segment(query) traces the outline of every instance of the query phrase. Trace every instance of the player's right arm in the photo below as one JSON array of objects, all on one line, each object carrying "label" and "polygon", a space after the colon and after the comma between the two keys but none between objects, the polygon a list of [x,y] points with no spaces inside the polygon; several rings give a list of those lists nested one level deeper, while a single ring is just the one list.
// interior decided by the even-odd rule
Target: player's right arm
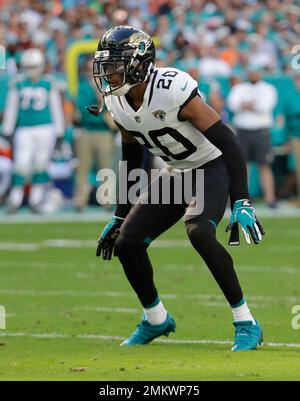
[{"label": "player's right arm", "polygon": [[96,256],[100,256],[102,252],[103,260],[110,260],[111,258],[115,242],[119,234],[121,226],[123,223],[132,206],[128,199],[127,194],[134,182],[128,180],[128,175],[133,169],[140,168],[142,164],[143,152],[142,144],[141,146],[130,133],[123,128],[119,123],[115,122],[121,133],[122,143],[122,161],[127,163],[127,193],[125,194],[126,202],[124,203],[120,203],[120,198],[124,199],[124,196],[120,197],[119,193],[116,210],[112,219],[105,227],[98,241],[98,244],[96,252]]},{"label": "player's right arm", "polygon": [[7,97],[5,105],[3,120],[2,133],[7,139],[11,140],[13,134],[15,129],[17,120],[19,105],[19,96],[17,88],[15,83],[11,83],[9,91]]},{"label": "player's right arm", "polygon": [[52,123],[54,127],[55,133],[57,138],[63,138],[65,130],[65,126],[62,97],[57,86],[53,83],[51,81],[51,88],[49,94],[49,103],[52,120]]}]

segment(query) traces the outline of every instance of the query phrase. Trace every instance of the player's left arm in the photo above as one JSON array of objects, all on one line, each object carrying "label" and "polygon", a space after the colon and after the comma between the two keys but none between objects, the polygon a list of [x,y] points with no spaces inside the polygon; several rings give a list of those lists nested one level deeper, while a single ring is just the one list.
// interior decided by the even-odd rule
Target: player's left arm
[{"label": "player's left arm", "polygon": [[183,107],[179,115],[180,119],[189,121],[214,145],[222,151],[224,161],[227,167],[230,178],[230,195],[233,212],[230,221],[229,230],[233,228],[235,223],[240,223],[247,242],[250,243],[250,236],[256,245],[261,239],[264,234],[263,227],[256,218],[254,209],[251,204],[248,188],[247,175],[247,168],[241,147],[236,137],[233,133],[221,120],[219,114],[208,105],[201,100],[199,96],[196,96]]},{"label": "player's left arm", "polygon": [[52,86],[49,93],[49,103],[51,115],[56,135],[57,138],[63,138],[65,129],[65,125],[64,112],[63,103],[61,94],[59,90],[55,84],[52,84]]},{"label": "player's left arm", "polygon": [[11,143],[16,126],[19,106],[19,96],[18,91],[14,82],[9,84],[10,86],[5,105],[3,117],[2,131],[2,135]]}]

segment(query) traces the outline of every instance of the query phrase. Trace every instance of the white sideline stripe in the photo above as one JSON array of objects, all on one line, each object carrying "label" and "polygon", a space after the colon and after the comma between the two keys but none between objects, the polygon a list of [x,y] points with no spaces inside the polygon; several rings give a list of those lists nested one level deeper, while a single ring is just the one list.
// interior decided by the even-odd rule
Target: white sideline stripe
[{"label": "white sideline stripe", "polygon": [[[6,242],[0,243],[0,250],[9,251],[36,251],[45,248],[96,248],[97,243],[97,239],[93,240],[81,240],[65,239],[45,240],[39,243],[30,243]],[[191,247],[190,241],[186,240],[157,240],[150,246],[153,248],[160,248],[181,247]]]},{"label": "white sideline stripe", "polygon": [[[31,269],[65,269],[63,268],[72,269],[78,269],[78,265],[74,262],[75,263],[65,262],[37,262],[33,261],[29,262],[17,261],[1,260],[0,268],[9,268],[13,267]],[[300,267],[288,266],[265,266],[247,265],[249,266],[241,265],[236,266],[238,272],[257,273],[284,273],[293,275],[294,274],[300,274]],[[168,264],[160,266],[160,268],[170,271],[180,270],[191,271],[200,271],[204,265],[199,260],[199,264],[192,265],[192,264],[183,265],[175,264]],[[76,278],[90,279],[94,278],[94,276],[85,272],[76,272]],[[99,263],[88,263],[85,267],[89,269],[99,269]],[[105,266],[112,267],[108,263],[102,265]]]},{"label": "white sideline stripe", "polygon": [[75,275],[75,277],[81,280],[81,279],[94,280],[95,276],[94,278],[94,275],[83,272],[77,272]]},{"label": "white sideline stripe", "polygon": [[[222,307],[220,308],[228,307],[228,305],[225,301],[221,302],[223,301],[216,302],[212,301],[201,301],[198,303],[202,306],[213,307]],[[251,302],[251,308],[267,308],[271,306],[267,304],[261,304],[263,303],[257,304]]]},{"label": "white sideline stripe", "polygon": [[[97,242],[96,240],[83,240],[63,239],[57,239],[53,240],[46,240],[41,243],[42,246],[49,247],[62,247],[64,248],[69,247],[73,247],[77,248],[82,247],[94,247]],[[189,241],[180,239],[175,240],[155,240],[151,246],[154,247],[161,248],[177,246],[178,247],[190,247],[191,245]]]},{"label": "white sideline stripe", "polygon": [[[68,268],[74,269],[78,269],[78,264],[72,262],[40,262],[32,261],[28,262],[21,261],[1,260],[0,266],[0,270],[2,268],[11,268],[13,267],[31,269],[56,269],[54,268],[63,269],[65,268],[70,269]],[[99,268],[99,263],[88,263],[84,266],[89,269]]]},{"label": "white sideline stripe", "polygon": [[[236,268],[239,271],[253,273],[280,273],[295,274],[300,273],[300,267],[284,266],[277,267],[273,266],[260,266],[252,265],[254,266],[248,265],[249,266],[243,265],[237,265]],[[206,266],[200,261],[198,265],[188,265],[172,264],[162,265],[161,267],[167,270],[179,270],[196,271],[201,268]]]},{"label": "white sideline stripe", "polygon": [[85,334],[81,335],[76,336],[81,339],[87,339],[104,340],[104,341],[117,340],[121,341],[125,340],[125,337],[117,336],[110,336],[94,334]]},{"label": "white sideline stripe", "polygon": [[[1,260],[0,268],[7,268],[14,267],[23,268],[46,269],[65,269],[63,268],[77,269],[78,267],[77,263],[63,262],[64,263],[58,262],[37,262],[33,261],[29,262]],[[236,267],[238,271],[242,272],[253,273],[284,273],[293,275],[294,274],[300,274],[300,268],[292,266],[265,266],[247,265],[249,266],[241,265],[237,265]],[[205,266],[199,260],[199,264],[192,265],[192,264],[183,265],[175,264],[170,264],[162,265],[161,268],[170,271],[180,270],[193,271],[197,271]],[[87,279],[95,277],[94,276],[85,272],[76,272],[76,278],[83,278]],[[95,262],[86,264],[87,269],[99,269],[99,263],[93,263]]]},{"label": "white sideline stripe", "polygon": [[[280,297],[272,296],[253,295],[253,296],[250,295],[245,297],[247,301],[265,301],[277,303],[288,302],[295,302],[299,301],[300,303],[300,296],[291,297],[287,296]],[[185,298],[191,299],[208,300],[224,300],[224,297],[221,295],[199,294],[186,294],[182,296]]]},{"label": "white sideline stripe", "polygon": [[138,313],[138,309],[136,308],[121,308],[103,307],[76,307],[78,308],[73,308],[73,310],[83,311],[100,312],[107,312],[126,313]]},{"label": "white sideline stripe", "polygon": [[100,212],[78,214],[73,212],[66,212],[62,214],[44,215],[21,214],[12,216],[7,216],[7,214],[0,214],[0,224],[22,224],[27,223],[34,224],[57,223],[76,223],[81,222],[85,223],[94,222],[106,222],[110,220],[113,214],[109,213],[105,213],[102,211]]},{"label": "white sideline stripe", "polygon": [[[139,312],[139,309],[135,308],[123,308],[101,307],[86,307],[82,306],[84,307],[76,307],[72,309],[78,311],[99,312],[105,312],[124,313],[133,313],[135,314]],[[226,301],[201,301],[200,303],[202,307],[203,306],[219,307],[223,308],[227,306],[227,305]],[[264,304],[259,304],[251,303],[251,307],[254,308],[263,308],[270,307],[270,305]]]},{"label": "white sideline stripe", "polygon": [[95,247],[95,244],[97,244],[97,239],[93,240],[84,240],[64,239],[49,239],[41,242],[41,246],[44,247],[67,248],[66,247],[76,248],[83,247]]},{"label": "white sideline stripe", "polygon": [[[153,340],[156,342],[164,343],[185,344],[220,344],[218,345],[227,344],[233,344],[233,342],[229,340],[221,340],[223,341],[215,340],[175,340],[167,339],[165,340]],[[279,347],[291,347],[300,348],[300,343],[286,343],[264,342],[263,344],[264,346]]]},{"label": "white sideline stripe", "polygon": [[265,266],[260,266],[262,267],[256,266],[245,266],[241,265],[243,266],[237,266],[237,270],[245,272],[253,273],[257,272],[262,273],[272,273],[276,272],[277,273],[296,274],[300,273],[300,269],[299,267],[279,266],[281,267]]},{"label": "white sideline stripe", "polygon": [[[79,214],[69,210],[63,211],[50,215],[33,215],[25,211],[13,216],[8,216],[4,213],[0,213],[0,224],[21,224],[28,223],[33,224],[54,223],[58,223],[62,222],[66,223],[83,222],[106,222],[110,220],[112,216],[112,213],[106,212],[99,208],[99,210],[93,211],[88,211],[85,213]],[[299,209],[291,206],[289,207],[282,206],[276,211],[267,209],[264,205],[256,205],[256,213],[259,217],[277,219],[295,218],[300,217],[300,213]],[[231,214],[230,210],[228,208],[225,213],[225,218],[229,218]]]},{"label": "white sideline stripe", "polygon": [[0,250],[25,251],[35,251],[40,249],[40,245],[35,243],[0,243]]},{"label": "white sideline stripe", "polygon": [[[68,239],[63,238],[59,239],[49,239],[39,242],[26,243],[16,242],[0,242],[0,250],[7,251],[37,251],[41,249],[48,248],[96,248],[97,243],[97,239],[93,240],[84,240]],[[167,240],[161,239],[157,239],[151,244],[151,248],[189,248],[192,246],[188,239],[173,239]],[[291,252],[295,252],[299,250],[299,246],[295,245],[287,245],[284,247],[279,247],[272,245],[267,244],[265,247],[266,251],[269,251],[275,253]],[[242,247],[238,249],[242,252],[247,252],[249,248],[247,247]]]},{"label": "white sideline stripe", "polygon": [[[41,291],[22,289],[17,290],[9,289],[0,289],[0,294],[4,295],[23,296],[59,296],[92,297],[109,297],[120,298],[125,297],[132,298],[136,298],[135,293],[104,291],[90,291],[92,292],[85,291],[63,290],[57,290]],[[161,298],[166,299],[176,299],[178,298],[193,299],[211,301],[211,302],[221,300],[222,302],[225,298],[221,295],[205,294],[161,294]],[[251,295],[245,297],[249,301],[265,301],[277,303],[287,302],[300,302],[300,296],[282,296],[278,297],[274,296]]]},{"label": "white sideline stripe", "polygon": [[[73,336],[69,334],[51,333],[41,333],[37,334],[20,332],[15,333],[7,332],[0,332],[0,337],[21,337],[44,338],[54,339],[63,338],[68,338],[91,339],[107,341],[116,340],[121,341],[125,339],[125,337],[117,336],[109,336],[98,334],[87,334],[77,335]],[[207,344],[224,345],[233,344],[233,342],[229,340],[183,340],[165,339],[167,340],[159,339],[153,340],[158,343],[183,344]],[[300,348],[300,343],[289,343],[265,342],[263,346],[278,347],[283,347]]]},{"label": "white sideline stripe", "polygon": [[73,296],[77,297],[84,296],[98,297],[102,296],[109,297],[135,297],[135,294],[118,292],[98,292],[92,291],[90,292],[86,291],[80,292],[82,291],[62,290],[61,291],[55,290],[43,291],[27,290],[19,289],[21,290],[0,289],[0,294],[8,295],[21,296],[65,296]]}]

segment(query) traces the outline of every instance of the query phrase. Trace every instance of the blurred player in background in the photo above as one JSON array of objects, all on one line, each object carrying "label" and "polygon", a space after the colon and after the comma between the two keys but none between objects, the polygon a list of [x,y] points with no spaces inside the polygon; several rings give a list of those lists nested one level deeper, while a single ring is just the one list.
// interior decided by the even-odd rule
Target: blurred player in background
[{"label": "blurred player in background", "polygon": [[3,118],[3,135],[13,144],[13,156],[14,164],[13,185],[8,198],[8,212],[12,213],[17,211],[22,204],[24,196],[24,185],[29,180],[33,181],[29,197],[29,205],[33,211],[38,212],[43,200],[48,179],[47,169],[55,146],[61,146],[64,132],[64,121],[62,101],[58,90],[51,76],[44,74],[45,66],[45,59],[43,53],[38,49],[32,49],[25,50],[21,58],[21,74],[11,82]]},{"label": "blurred player in background", "polygon": [[13,170],[12,153],[10,145],[4,138],[0,137],[0,205],[4,202],[5,198],[5,196],[8,190],[11,183],[12,174]]}]

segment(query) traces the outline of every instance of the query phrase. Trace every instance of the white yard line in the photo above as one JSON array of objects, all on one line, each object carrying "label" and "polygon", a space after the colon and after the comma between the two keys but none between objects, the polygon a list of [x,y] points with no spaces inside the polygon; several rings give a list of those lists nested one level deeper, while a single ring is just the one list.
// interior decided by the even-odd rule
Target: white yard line
[{"label": "white yard line", "polygon": [[[7,251],[35,251],[46,248],[64,248],[62,249],[71,248],[96,248],[97,243],[97,239],[93,240],[85,240],[63,239],[50,239],[35,243],[6,242],[0,243],[0,250]],[[182,248],[191,247],[190,241],[186,240],[179,240],[157,240],[150,246],[153,248],[167,248],[180,247]]]},{"label": "white yard line", "polygon": [[120,313],[131,314],[129,313],[135,314],[139,312],[140,311],[136,308],[125,308],[101,307],[89,307],[81,306],[83,307],[78,307],[71,309],[74,310],[79,311],[98,312],[105,312]]},{"label": "white yard line", "polygon": [[135,294],[131,293],[114,292],[106,291],[100,292],[102,291],[85,291],[63,290],[44,290],[46,291],[41,290],[21,289],[17,290],[9,289],[0,289],[0,294],[4,295],[21,296],[50,296],[57,297],[55,296],[74,297],[118,297],[116,298],[125,297],[136,297]]},{"label": "white yard line", "polygon": [[[121,341],[125,339],[125,337],[117,336],[109,336],[98,334],[89,334],[75,335],[56,333],[33,333],[15,332],[17,333],[9,332],[0,332],[0,337],[27,337],[49,339],[74,338],[89,340],[114,341]],[[223,345],[231,345],[233,341],[227,340],[203,340],[199,339],[195,340],[169,339],[158,339],[154,342],[165,344],[163,343],[178,344],[200,344]],[[300,343],[271,342],[267,342],[263,345],[273,347],[281,347],[300,348]]]},{"label": "white yard line", "polygon": [[[28,210],[24,209],[18,214],[9,216],[3,211],[0,212],[0,224],[21,224],[28,223],[33,224],[54,223],[58,223],[62,222],[66,223],[89,222],[103,222],[107,221],[111,218],[112,214],[104,211],[99,206],[99,209],[95,208],[92,210],[87,209],[85,213],[76,213],[72,210],[60,211],[56,213],[45,215],[34,215],[28,212]],[[263,205],[256,205],[256,213],[261,218],[269,218],[276,219],[300,217],[300,209],[289,206],[282,206],[276,211],[267,208]],[[229,209],[226,209],[225,218],[229,218],[231,213]]]},{"label": "white yard line", "polygon": [[84,213],[80,214],[72,212],[67,212],[59,214],[39,215],[33,215],[29,213],[19,214],[13,216],[9,216],[5,214],[0,214],[0,224],[22,224],[26,223],[33,224],[58,223],[63,222],[63,223],[92,222],[106,222],[111,219],[112,215],[113,214],[100,212]]},{"label": "white yard line", "polygon": [[[77,263],[65,262],[41,262],[31,261],[29,262],[19,261],[1,260],[0,268],[11,268],[15,267],[19,268],[48,269],[77,269],[78,267]],[[284,273],[292,275],[296,274],[300,274],[300,267],[296,266],[277,266],[237,265],[236,267],[238,271],[250,273]],[[159,268],[170,271],[188,271],[195,272],[205,267],[199,260],[199,265],[186,264],[171,264],[161,265]],[[94,276],[85,272],[76,272],[76,277],[88,279],[94,277]],[[84,267],[88,269],[99,269],[99,263],[93,263],[89,263]],[[110,268],[112,264],[106,263]],[[26,249],[25,246],[22,250]]]},{"label": "white yard line", "polygon": [[[27,262],[19,260],[12,261],[10,260],[5,260],[1,259],[0,264],[0,271],[2,267],[3,268],[12,268],[14,267],[28,269],[28,268],[32,269],[63,269],[67,268],[78,269],[78,265],[74,263],[68,262],[43,262],[33,261]],[[84,267],[91,268],[92,263],[89,263]],[[97,266],[93,264],[93,269]]]},{"label": "white yard line", "polygon": [[[300,274],[300,267],[286,266],[261,266],[251,265],[247,266],[241,265],[237,265],[236,267],[238,271],[253,273],[279,273],[296,274]],[[171,271],[179,270],[192,271],[194,272],[205,267],[204,263],[200,265],[201,261],[199,261],[199,265],[170,264],[160,266],[164,269]]]},{"label": "white yard line", "polygon": [[0,241],[0,250],[7,251],[36,251],[40,249],[40,245],[37,243],[20,243],[14,242],[16,243],[1,243]]},{"label": "white yard line", "polygon": [[95,244],[97,244],[97,238],[94,239],[96,240],[82,240],[66,239],[62,238],[64,239],[51,239],[45,240],[40,243],[40,246],[43,247],[48,248],[46,247],[53,248],[83,248],[81,247],[90,248],[95,247]]},{"label": "white yard line", "polygon": [[[95,291],[86,291],[64,290],[45,290],[23,289],[13,290],[15,289],[0,289],[0,294],[3,295],[22,296],[53,297],[59,296],[68,297],[76,297],[80,298],[85,297],[102,297],[125,298],[136,298],[136,295],[132,292]],[[192,299],[209,302],[224,301],[224,305],[226,305],[223,295],[213,294],[161,294],[161,299]],[[248,301],[267,302],[273,302],[274,304],[290,303],[294,305],[296,301],[300,303],[300,296],[282,296],[278,297],[276,296],[250,295],[246,297]]]},{"label": "white yard line", "polygon": [[[47,248],[74,248],[78,249],[85,248],[96,248],[97,242],[97,238],[89,240],[62,238],[56,239],[48,239],[38,242],[0,242],[0,250],[5,251],[36,251]],[[188,239],[157,239],[151,244],[151,248],[193,248]],[[276,253],[289,252],[299,252],[299,246],[295,245],[286,245],[283,247],[274,246],[273,244],[265,244],[265,251]],[[295,237],[296,233],[300,236],[300,230],[295,230],[290,233],[290,236]],[[242,247],[238,249],[243,252],[249,251],[250,247]]]}]

